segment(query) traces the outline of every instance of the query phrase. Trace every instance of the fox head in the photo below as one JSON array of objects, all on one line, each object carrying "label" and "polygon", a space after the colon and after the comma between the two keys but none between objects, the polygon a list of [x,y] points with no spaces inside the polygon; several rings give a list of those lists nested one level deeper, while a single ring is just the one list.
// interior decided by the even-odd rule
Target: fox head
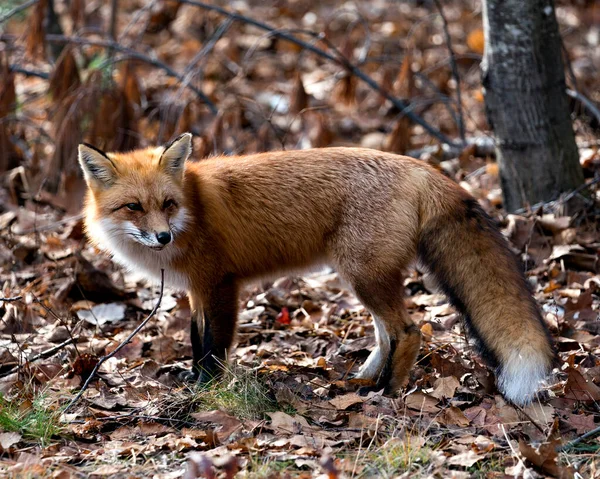
[{"label": "fox head", "polygon": [[121,250],[140,246],[157,251],[170,248],[185,227],[187,214],[183,187],[185,163],[191,153],[191,134],[185,133],[163,147],[151,148],[124,153],[106,153],[88,144],[79,145],[78,159],[88,186],[86,225],[89,236],[101,246],[116,254]]}]

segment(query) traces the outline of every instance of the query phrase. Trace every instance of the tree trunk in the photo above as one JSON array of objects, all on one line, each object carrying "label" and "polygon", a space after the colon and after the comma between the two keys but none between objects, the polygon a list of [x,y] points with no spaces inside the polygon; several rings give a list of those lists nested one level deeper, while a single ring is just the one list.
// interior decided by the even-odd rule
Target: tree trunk
[{"label": "tree trunk", "polygon": [[553,0],[483,0],[483,19],[485,39],[485,48],[482,71],[487,117],[497,141],[496,150],[504,199],[504,206],[510,212],[525,206],[556,199],[558,195],[582,184],[583,179],[568,106],[560,40]]}]

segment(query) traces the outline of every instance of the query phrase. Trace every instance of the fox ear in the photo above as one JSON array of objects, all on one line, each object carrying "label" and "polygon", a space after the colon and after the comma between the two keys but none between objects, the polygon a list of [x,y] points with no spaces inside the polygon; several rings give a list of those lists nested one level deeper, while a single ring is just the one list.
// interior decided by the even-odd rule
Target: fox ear
[{"label": "fox ear", "polygon": [[84,143],[79,145],[78,150],[78,159],[86,181],[89,187],[104,188],[111,186],[117,178],[117,170],[115,165],[111,159],[102,151],[88,144]]},{"label": "fox ear", "polygon": [[159,161],[159,166],[172,175],[176,177],[182,177],[185,162],[191,154],[192,150],[192,135],[189,133],[184,133],[166,145]]}]

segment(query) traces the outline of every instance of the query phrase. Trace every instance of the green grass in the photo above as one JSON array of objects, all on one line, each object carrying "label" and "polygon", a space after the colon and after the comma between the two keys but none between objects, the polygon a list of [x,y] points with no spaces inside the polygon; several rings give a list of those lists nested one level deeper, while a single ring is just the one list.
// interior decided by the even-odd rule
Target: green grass
[{"label": "green grass", "polygon": [[275,400],[269,394],[268,387],[259,379],[257,373],[243,368],[232,368],[226,370],[222,378],[203,386],[198,386],[193,392],[193,400],[197,408],[201,410],[211,410],[218,409],[223,410],[240,419],[263,419],[266,413],[278,410]]},{"label": "green grass", "polygon": [[426,468],[430,461],[435,450],[433,446],[423,442],[422,438],[411,435],[407,435],[401,439],[399,438],[393,438],[386,441],[383,445],[379,445],[362,452],[357,451],[358,457],[355,459],[358,466],[363,466],[360,472],[356,477],[364,478],[371,477],[390,478],[409,471],[417,473]]},{"label": "green grass", "polygon": [[0,430],[6,432],[18,432],[25,440],[46,446],[50,443],[53,436],[59,435],[62,429],[59,423],[59,412],[53,409],[46,404],[46,395],[39,395],[29,401],[19,398],[12,400],[8,400],[0,394]]},{"label": "green grass", "polygon": [[172,391],[167,395],[163,396],[159,406],[162,415],[180,420],[188,420],[190,413],[202,411],[222,410],[242,420],[247,419],[264,419],[267,412],[276,411],[280,409],[269,391],[268,387],[258,376],[256,372],[240,367],[228,367],[222,377],[204,385],[196,385],[177,391]]}]

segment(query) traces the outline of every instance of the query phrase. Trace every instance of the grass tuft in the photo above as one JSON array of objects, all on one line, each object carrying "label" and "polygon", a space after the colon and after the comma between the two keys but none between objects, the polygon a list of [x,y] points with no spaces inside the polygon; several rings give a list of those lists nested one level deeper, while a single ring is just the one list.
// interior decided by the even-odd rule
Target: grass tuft
[{"label": "grass tuft", "polygon": [[171,394],[163,402],[162,406],[163,414],[179,419],[187,419],[190,413],[199,411],[222,410],[240,419],[263,419],[266,413],[278,410],[277,404],[264,381],[259,378],[257,372],[243,368],[234,366],[226,368],[224,374],[219,378],[208,384],[195,386]]},{"label": "grass tuft", "polygon": [[15,432],[20,434],[26,440],[46,446],[50,443],[52,437],[60,434],[62,430],[59,420],[59,412],[51,408],[47,403],[45,395],[38,395],[32,399],[15,398],[9,401],[0,393],[0,430],[7,432]]},{"label": "grass tuft", "polygon": [[381,446],[373,450],[367,451],[363,456],[358,458],[358,463],[364,466],[361,473],[357,477],[375,477],[390,478],[409,471],[415,473],[422,472],[429,464],[434,454],[435,449],[426,443],[424,437],[407,435],[401,439],[399,438],[392,438],[387,441]]}]

